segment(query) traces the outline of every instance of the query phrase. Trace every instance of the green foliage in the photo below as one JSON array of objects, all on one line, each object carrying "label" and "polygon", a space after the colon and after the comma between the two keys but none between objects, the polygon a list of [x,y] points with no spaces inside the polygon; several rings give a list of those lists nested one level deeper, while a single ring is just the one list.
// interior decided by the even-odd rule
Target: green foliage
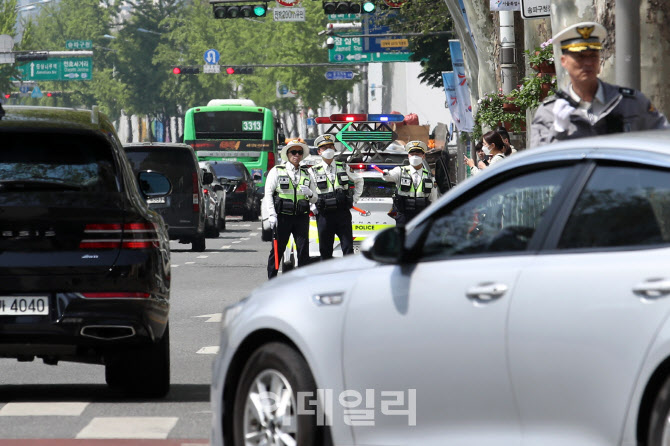
[{"label": "green foliage", "polygon": [[[523,110],[530,109],[534,109],[539,106],[544,95],[555,88],[556,84],[556,77],[548,74],[542,75],[532,75],[524,78],[521,85],[514,93],[514,103]],[[548,90],[543,91],[544,87]]]},{"label": "green foliage", "polygon": [[[0,35],[5,34],[14,37],[15,35],[15,26],[17,15],[16,11],[17,1],[15,0],[0,0]],[[0,64],[0,92],[5,91],[9,91],[10,83],[10,79],[15,73],[14,67],[8,64]]]},{"label": "green foliage", "polygon": [[538,47],[533,50],[525,50],[529,65],[534,69],[538,67],[543,64],[549,63],[554,64],[554,57],[552,40],[550,38],[548,41],[544,42]]}]

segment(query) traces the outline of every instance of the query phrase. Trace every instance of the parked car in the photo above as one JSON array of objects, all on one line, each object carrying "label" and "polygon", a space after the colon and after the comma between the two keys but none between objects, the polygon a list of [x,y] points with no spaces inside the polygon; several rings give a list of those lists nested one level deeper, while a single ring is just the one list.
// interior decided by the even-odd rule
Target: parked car
[{"label": "parked car", "polygon": [[[202,171],[212,173],[212,183],[204,189],[204,193],[213,196],[217,202],[216,209],[214,213],[215,215],[211,217],[213,228],[217,229],[216,235],[218,238],[218,231],[222,231],[226,229],[226,211],[225,207],[226,199],[226,190],[220,183],[220,181],[209,161],[200,161],[199,165]],[[208,215],[208,221],[210,221],[210,217]],[[213,229],[211,232],[214,233]]]},{"label": "parked car", "polygon": [[244,164],[240,162],[224,161],[210,161],[211,166],[218,178],[219,182],[226,190],[226,215],[242,215],[244,220],[257,220],[260,214],[260,202],[257,196],[254,179]]},{"label": "parked car", "polygon": [[131,143],[123,145],[134,171],[149,170],[154,170],[165,174],[172,183],[172,190],[167,196],[154,198],[148,201],[149,206],[163,217],[168,226],[168,232],[171,240],[177,240],[181,243],[191,243],[193,251],[201,252],[206,250],[205,232],[207,205],[203,191],[203,185],[211,184],[211,175],[202,174],[193,150],[190,146],[178,143]]},{"label": "parked car", "polygon": [[388,228],[364,240],[360,254],[307,266],[267,282],[245,299],[225,310],[219,353],[215,361],[212,381],[213,445],[240,444],[246,438],[283,438],[283,444],[335,444],[478,445],[494,443],[513,445],[666,445],[670,423],[670,140],[668,130],[579,139],[520,152],[456,186],[406,226]]},{"label": "parked car", "polygon": [[172,187],[168,178],[160,173],[144,170],[133,173],[111,122],[94,107],[94,111],[44,107],[0,106],[0,320],[0,357],[28,361],[40,358],[44,363],[54,365],[61,361],[104,364],[107,384],[141,395],[159,397],[167,393],[170,385],[169,304],[171,278],[169,240],[163,219],[148,207],[144,200],[165,197]]}]

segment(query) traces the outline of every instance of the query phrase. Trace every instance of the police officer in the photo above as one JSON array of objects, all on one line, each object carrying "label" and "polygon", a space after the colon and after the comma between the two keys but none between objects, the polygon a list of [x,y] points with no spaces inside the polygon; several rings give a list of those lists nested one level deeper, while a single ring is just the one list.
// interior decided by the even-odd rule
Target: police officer
[{"label": "police officer", "polygon": [[429,171],[424,167],[423,163],[428,146],[422,141],[411,141],[404,146],[408,152],[409,166],[399,166],[389,171],[384,168],[383,180],[396,183],[396,192],[393,199],[394,203],[394,212],[397,225],[403,225],[407,223],[437,198],[437,188],[434,183],[434,179]]},{"label": "police officer", "polygon": [[537,110],[532,122],[531,133],[531,148],[559,140],[638,130],[670,128],[668,121],[651,103],[642,93],[633,89],[620,87],[598,80],[600,69],[600,52],[603,40],[606,36],[606,28],[595,22],[582,22],[566,28],[553,37],[553,44],[561,46],[561,65],[568,73],[571,83],[567,88],[546,99]]},{"label": "police officer", "polygon": [[316,216],[319,240],[319,248],[321,260],[326,260],[332,258],[334,237],[338,236],[343,255],[353,254],[352,216],[350,210],[361,196],[363,187],[363,179],[348,168],[342,162],[334,161],[335,153],[335,137],[330,134],[325,134],[315,138],[315,144],[322,158],[321,162],[312,167],[312,181],[316,188],[318,196],[316,204],[317,211]]},{"label": "police officer", "polygon": [[[290,142],[281,150],[281,158],[286,162],[271,169],[266,179],[264,200],[263,198],[264,214],[268,216],[268,221],[276,236],[278,249],[277,256],[281,259],[291,234],[296,242],[298,266],[309,264],[309,248],[308,243],[310,202],[316,202],[317,197],[310,176],[308,169],[300,166],[300,161],[309,154],[309,147],[303,143],[295,140]],[[275,268],[275,254],[273,245],[270,252],[267,269],[269,278],[275,277],[278,272]]]}]

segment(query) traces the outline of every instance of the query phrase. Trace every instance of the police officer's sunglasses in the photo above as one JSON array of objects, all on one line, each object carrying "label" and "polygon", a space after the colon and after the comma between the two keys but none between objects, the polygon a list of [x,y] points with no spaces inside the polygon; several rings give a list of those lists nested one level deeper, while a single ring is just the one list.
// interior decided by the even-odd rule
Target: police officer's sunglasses
[{"label": "police officer's sunglasses", "polygon": [[303,151],[301,149],[300,151],[296,150],[292,150],[288,152],[289,154],[294,155],[303,155]]}]

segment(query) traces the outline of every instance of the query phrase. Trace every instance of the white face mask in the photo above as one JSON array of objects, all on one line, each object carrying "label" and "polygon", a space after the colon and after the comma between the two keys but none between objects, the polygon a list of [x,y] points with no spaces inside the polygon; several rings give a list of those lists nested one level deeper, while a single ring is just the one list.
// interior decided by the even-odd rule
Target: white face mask
[{"label": "white face mask", "polygon": [[483,146],[482,148],[484,152],[484,154],[488,156],[489,154],[490,156],[490,150],[488,146]]},{"label": "white face mask", "polygon": [[409,156],[409,161],[410,165],[415,167],[421,165],[422,163],[422,157],[418,156]]},{"label": "white face mask", "polygon": [[335,150],[333,149],[325,149],[321,154],[322,158],[329,160],[334,158],[335,154]]}]

